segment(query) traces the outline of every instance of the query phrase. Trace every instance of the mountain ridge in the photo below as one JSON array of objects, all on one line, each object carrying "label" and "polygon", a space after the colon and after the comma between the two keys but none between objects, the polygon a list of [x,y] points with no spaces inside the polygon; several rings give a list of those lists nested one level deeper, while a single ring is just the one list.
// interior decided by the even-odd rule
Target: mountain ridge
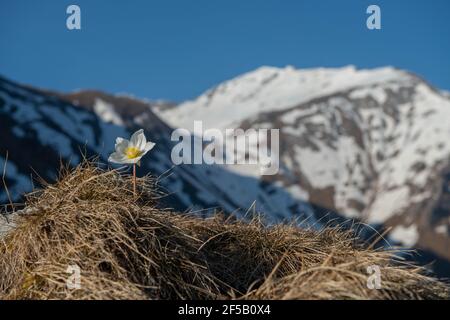
[{"label": "mountain ridge", "polygon": [[[220,85],[197,98],[179,105],[155,103],[122,96],[111,95],[94,90],[60,93],[20,85],[0,79],[0,98],[10,95],[25,98],[15,99],[16,108],[11,110],[11,104],[0,103],[0,112],[48,110],[50,121],[56,108],[68,108],[69,112],[83,114],[99,127],[110,126],[118,131],[113,136],[101,134],[98,143],[89,128],[82,128],[82,137],[94,144],[91,153],[99,152],[105,155],[111,150],[115,135],[127,136],[138,127],[143,128],[150,139],[158,143],[139,173],[152,172],[165,175],[166,188],[174,195],[174,201],[181,210],[192,210],[206,215],[206,208],[221,208],[230,213],[240,210],[244,216],[254,204],[255,211],[264,211],[273,222],[293,219],[308,220],[312,226],[327,221],[326,217],[340,217],[392,228],[390,238],[405,245],[427,249],[450,260],[449,228],[450,179],[446,157],[450,156],[445,138],[449,129],[445,121],[450,100],[414,74],[390,67],[378,70],[376,74],[385,76],[367,82],[348,80],[359,85],[342,91],[341,77],[351,77],[361,71],[351,67],[328,70],[324,68],[300,74],[322,77],[321,84],[329,81],[323,76],[332,74],[334,78],[329,86],[339,86],[339,91],[321,92],[322,88],[314,78],[302,80],[315,87],[315,98],[306,99],[296,91],[300,83],[289,84],[294,92],[285,100],[286,89],[279,91],[279,87],[257,90],[255,95],[235,95],[238,107],[221,102],[217,105],[224,110],[235,108],[234,118],[215,111],[215,103],[209,103],[208,108],[198,113],[181,110],[197,102],[214,101],[214,94],[221,94]],[[170,134],[173,129],[196,120],[206,120],[206,126],[250,128],[280,128],[280,173],[274,176],[244,175],[232,166],[173,166],[170,159],[171,142]],[[8,129],[8,143],[0,141],[1,156],[8,147],[17,150],[9,154],[9,176],[16,175],[15,162],[33,161],[48,165],[56,165],[58,161],[49,161],[44,157],[33,159],[34,152],[25,152],[23,156],[18,156],[22,151],[14,147],[22,138],[14,127],[29,128],[31,121],[21,123],[19,116],[11,126],[11,115],[0,118],[3,127]],[[272,103],[281,103],[281,107],[267,104],[258,110],[257,98],[271,96]],[[46,154],[46,148],[59,149],[57,145],[41,146],[37,143],[36,152]],[[270,74],[280,69],[264,67],[263,72],[270,78]],[[295,78],[296,72],[292,67],[282,69]],[[239,112],[249,104],[253,108],[250,113]],[[187,115],[184,123],[179,121],[177,112]],[[74,144],[82,144],[80,137],[72,134]],[[400,81],[382,82],[399,74]],[[269,87],[273,80],[255,82]],[[68,154],[79,154],[79,150],[72,146]],[[297,100],[292,106],[286,103],[299,96],[302,100]],[[27,98],[28,94],[42,95],[39,99]],[[66,136],[65,127],[56,130]],[[246,86],[234,83],[240,91]],[[246,78],[238,77],[230,80],[251,78],[251,71]],[[59,154],[50,152],[51,158],[56,158]],[[370,70],[365,70],[363,76],[371,75]],[[344,76],[336,75],[339,70],[344,72]],[[401,203],[407,203],[409,207],[402,208]],[[37,132],[28,145],[37,138]],[[24,173],[20,179],[29,179]],[[25,172],[23,164],[18,167]],[[89,126],[81,121],[80,126]]]},{"label": "mountain ridge", "polygon": [[[441,214],[439,219],[432,219],[434,209],[444,206],[449,200],[447,184],[446,169],[450,161],[450,146],[447,141],[450,129],[450,103],[447,97],[412,73],[390,67],[368,70],[357,70],[353,67],[334,69],[295,70],[291,67],[281,69],[264,67],[227,81],[194,99],[159,115],[174,127],[188,127],[195,120],[205,120],[204,127],[281,128],[281,167],[289,169],[276,177],[260,178],[280,182],[287,190],[294,186],[303,189],[297,194],[309,197],[302,199],[340,213],[349,218],[357,218],[372,224],[386,224],[393,227],[392,238],[410,246],[422,241],[433,248],[432,241],[441,243],[440,254],[450,257],[450,243],[439,236],[439,241],[421,239],[420,234],[430,234],[429,229],[437,229],[448,235],[449,213]],[[307,74],[313,79],[303,79],[303,83],[311,83],[315,86],[306,98],[300,95],[312,87],[302,88],[301,82],[286,84],[282,81],[282,88],[289,88],[288,92],[279,89],[273,77],[279,72],[287,73],[290,81],[301,79]],[[251,103],[240,91],[251,82]],[[354,77],[344,83],[334,83],[343,77],[341,73],[346,77]],[[332,89],[320,90],[323,84],[328,82]],[[295,101],[287,97],[296,97]]]}]

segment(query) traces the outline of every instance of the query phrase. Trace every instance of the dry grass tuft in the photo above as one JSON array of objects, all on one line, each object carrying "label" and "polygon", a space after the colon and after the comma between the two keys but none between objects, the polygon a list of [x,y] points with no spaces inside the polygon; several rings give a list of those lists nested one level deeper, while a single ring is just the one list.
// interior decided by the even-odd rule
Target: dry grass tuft
[{"label": "dry grass tuft", "polygon": [[[0,240],[0,299],[260,299],[433,299],[450,297],[448,289],[444,284],[421,274],[421,269],[405,264],[392,263],[392,253],[367,249],[357,243],[350,234],[331,228],[318,232],[285,225],[266,227],[258,220],[248,222],[226,219],[220,215],[205,219],[160,209],[157,205],[159,196],[154,181],[149,176],[138,180],[140,196],[136,200],[132,194],[131,178],[116,171],[104,171],[87,162],[72,170],[64,172],[58,183],[28,195],[26,205],[29,213],[18,216],[16,227]],[[382,290],[368,290],[366,267],[377,264],[381,270]],[[81,289],[67,289],[66,282],[69,275],[66,271],[69,265],[78,265],[81,270]]]}]

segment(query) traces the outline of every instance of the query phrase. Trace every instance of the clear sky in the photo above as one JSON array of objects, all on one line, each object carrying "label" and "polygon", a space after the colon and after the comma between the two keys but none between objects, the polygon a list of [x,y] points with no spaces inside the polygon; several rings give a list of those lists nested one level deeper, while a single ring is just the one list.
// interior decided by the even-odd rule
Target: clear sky
[{"label": "clear sky", "polygon": [[[130,0],[126,1],[96,0],[0,0],[0,74],[14,80],[46,88],[67,91],[84,88],[93,88],[115,93],[128,93],[151,99],[165,99],[179,101],[195,97],[210,87],[235,76],[263,65],[282,66],[291,65],[301,68],[320,67],[337,67],[352,64],[360,68],[367,68],[389,65],[409,70],[421,76],[439,88],[450,90],[450,0],[341,0],[292,0]],[[366,25],[366,9],[371,3],[381,6],[382,30],[367,30]],[[75,3],[81,7],[81,30],[69,31],[66,27],[66,7]]]}]

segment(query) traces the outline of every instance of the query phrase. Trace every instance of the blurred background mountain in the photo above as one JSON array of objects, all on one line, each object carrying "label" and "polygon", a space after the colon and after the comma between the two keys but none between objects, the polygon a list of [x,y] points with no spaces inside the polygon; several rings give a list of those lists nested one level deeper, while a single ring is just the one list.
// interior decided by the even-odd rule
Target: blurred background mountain
[{"label": "blurred background mountain", "polygon": [[[202,214],[215,210],[223,210],[230,214],[245,215],[249,209],[264,213],[269,222],[297,220],[308,226],[320,227],[327,223],[356,224],[362,233],[373,235],[370,228],[381,231],[390,227],[387,237],[391,243],[422,250],[415,258],[424,263],[437,260],[433,270],[442,276],[448,275],[450,254],[450,145],[447,140],[450,133],[450,99],[414,74],[390,67],[359,71],[352,66],[335,69],[322,68],[301,70],[289,66],[285,68],[262,67],[227,81],[207,91],[194,100],[179,104],[139,100],[128,96],[112,95],[98,91],[79,91],[67,94],[25,86],[0,78],[0,166],[5,167],[6,151],[9,157],[6,167],[6,183],[13,200],[20,200],[20,195],[32,189],[32,177],[41,177],[49,181],[56,179],[60,159],[73,165],[81,161],[81,154],[99,155],[104,163],[113,148],[114,136],[128,137],[136,128],[144,128],[149,139],[158,143],[140,169],[140,174],[151,173],[160,177],[160,183],[171,194],[166,200],[169,206]],[[203,120],[205,128],[255,128],[280,129],[280,171],[274,176],[260,176],[256,170],[234,165],[173,165],[171,158],[172,142],[170,136],[174,127],[192,129],[194,120]],[[2,204],[9,201],[3,186],[0,193]],[[256,150],[236,150],[242,157]]]},{"label": "blurred background mountain", "polygon": [[[169,206],[202,214],[221,209],[237,215],[248,214],[249,209],[264,212],[270,222],[290,221],[294,218],[318,229],[326,223],[339,223],[351,227],[355,222],[359,233],[368,238],[388,227],[387,242],[418,249],[413,258],[423,264],[435,261],[431,268],[440,276],[450,276],[450,94],[450,44],[449,1],[376,1],[381,10],[381,30],[369,30],[366,26],[368,0],[237,1],[147,1],[119,2],[78,0],[81,11],[81,30],[67,30],[66,9],[72,1],[51,0],[43,2],[18,0],[0,2],[0,167],[6,169],[5,181],[12,199],[19,202],[21,193],[32,190],[34,180],[39,176],[50,181],[56,178],[60,160],[76,165],[81,159],[81,154],[99,155],[104,163],[114,147],[115,136],[127,137],[138,128],[144,128],[148,137],[157,144],[139,170],[140,175],[150,172],[160,177],[160,182],[171,195],[165,200]],[[205,128],[280,128],[280,172],[273,176],[258,176],[255,170],[235,166],[173,165],[170,155],[173,144],[169,136],[175,127],[191,128],[194,120],[203,120]],[[9,202],[3,183],[0,187],[0,204]]]}]

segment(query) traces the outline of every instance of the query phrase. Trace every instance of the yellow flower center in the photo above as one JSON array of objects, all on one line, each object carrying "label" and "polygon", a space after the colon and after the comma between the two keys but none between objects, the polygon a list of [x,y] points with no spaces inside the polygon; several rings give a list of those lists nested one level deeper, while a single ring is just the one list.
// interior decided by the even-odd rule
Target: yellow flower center
[{"label": "yellow flower center", "polygon": [[126,155],[128,159],[134,159],[140,156],[141,155],[141,151],[138,148],[134,147],[127,147],[125,151],[125,155]]}]

